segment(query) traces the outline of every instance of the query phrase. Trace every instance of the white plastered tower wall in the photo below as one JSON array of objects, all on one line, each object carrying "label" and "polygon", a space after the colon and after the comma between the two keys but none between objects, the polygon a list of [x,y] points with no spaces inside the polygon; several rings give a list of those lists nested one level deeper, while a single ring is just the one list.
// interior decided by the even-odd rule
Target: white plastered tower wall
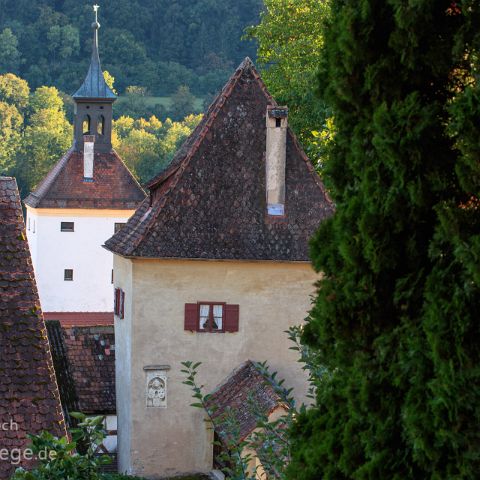
[{"label": "white plastered tower wall", "polygon": [[[161,478],[189,472],[208,472],[212,467],[211,433],[206,428],[203,411],[189,406],[192,402],[190,388],[184,385],[181,362],[188,360],[201,362],[198,381],[205,386],[205,393],[210,392],[236,368],[247,359],[260,361],[267,360],[272,369],[293,388],[297,401],[306,401],[307,379],[284,331],[291,326],[302,322],[311,306],[311,295],[318,277],[307,262],[272,262],[127,259],[114,255],[115,286],[125,291],[125,319],[115,318],[117,367],[117,408],[119,427],[119,471],[151,478]],[[239,332],[234,333],[195,333],[184,330],[184,304],[198,301],[222,301],[240,306]],[[167,408],[147,408],[146,403],[146,366],[159,365],[167,367]]]},{"label": "white plastered tower wall", "polygon": [[[113,292],[112,277],[113,261],[112,254],[101,246],[114,233],[115,223],[125,223],[135,210],[74,209],[32,208],[27,205],[27,236],[30,248],[43,310],[47,312],[111,312],[113,308]],[[61,222],[74,222],[74,232],[61,232]],[[64,281],[64,269],[73,269],[73,281]]]}]

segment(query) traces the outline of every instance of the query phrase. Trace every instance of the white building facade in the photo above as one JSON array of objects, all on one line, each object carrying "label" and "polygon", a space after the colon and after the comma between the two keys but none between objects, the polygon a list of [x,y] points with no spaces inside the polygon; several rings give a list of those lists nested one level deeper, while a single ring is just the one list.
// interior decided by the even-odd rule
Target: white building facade
[{"label": "white building facade", "polygon": [[[113,256],[101,246],[129,219],[146,195],[124,163],[112,148],[111,140],[112,122],[112,106],[116,96],[106,84],[101,69],[98,51],[98,30],[100,26],[96,20],[93,24],[93,46],[91,63],[85,81],[74,95],[74,135],[72,148],[63,156],[31,194],[25,199],[27,235],[30,247],[42,305],[47,319],[57,318],[49,314],[58,312],[69,313],[113,312]],[[113,324],[113,314],[109,321]]]},{"label": "white building facade", "polygon": [[32,208],[27,206],[27,236],[30,247],[43,309],[47,312],[111,312],[113,307],[113,259],[111,253],[102,248],[104,241],[108,238],[126,222],[134,211],[128,210],[62,209]]}]

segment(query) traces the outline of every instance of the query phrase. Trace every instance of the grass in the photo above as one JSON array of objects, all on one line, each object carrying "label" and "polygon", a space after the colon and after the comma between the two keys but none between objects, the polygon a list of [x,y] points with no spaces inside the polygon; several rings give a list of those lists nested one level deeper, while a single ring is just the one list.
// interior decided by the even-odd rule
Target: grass
[{"label": "grass", "polygon": [[[144,97],[145,101],[148,106],[153,106],[156,104],[160,104],[167,109],[171,107],[172,101],[172,97],[150,96]],[[195,109],[201,111],[203,108],[203,101],[204,99],[200,97],[196,97],[194,104]],[[121,104],[126,100],[126,96],[124,95],[118,98],[117,103]]]}]

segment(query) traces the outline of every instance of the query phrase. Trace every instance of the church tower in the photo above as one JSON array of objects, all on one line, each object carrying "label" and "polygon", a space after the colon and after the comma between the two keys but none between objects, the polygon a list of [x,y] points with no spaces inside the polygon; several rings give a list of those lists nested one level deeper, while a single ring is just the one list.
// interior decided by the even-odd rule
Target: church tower
[{"label": "church tower", "polygon": [[144,191],[112,147],[112,109],[116,96],[106,83],[100,64],[98,36],[100,25],[97,17],[98,6],[94,6],[93,39],[91,62],[85,80],[73,96],[75,104],[74,115],[74,132],[72,146],[25,200],[27,211],[27,236],[32,254],[42,306],[47,320],[52,319],[78,325],[113,324],[113,255],[101,247],[105,241],[123,226],[145,197]]}]

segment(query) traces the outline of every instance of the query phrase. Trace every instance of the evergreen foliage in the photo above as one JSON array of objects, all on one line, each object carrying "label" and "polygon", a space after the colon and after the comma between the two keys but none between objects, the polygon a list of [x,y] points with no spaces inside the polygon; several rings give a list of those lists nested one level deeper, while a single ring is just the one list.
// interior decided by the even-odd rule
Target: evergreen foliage
[{"label": "evergreen foliage", "polygon": [[317,391],[315,407],[300,415],[293,431],[293,457],[288,476],[296,480],[331,479],[476,479],[480,470],[480,361],[478,313],[480,309],[480,86],[478,82],[478,62],[480,7],[477,1],[332,0],[331,18],[325,28],[319,81],[321,96],[332,106],[335,116],[335,140],[326,170],[326,179],[337,208],[335,216],[322,225],[312,242],[312,256],[316,270],[325,274],[319,285],[316,301],[303,335],[303,341],[317,350],[317,357],[330,373]]}]

